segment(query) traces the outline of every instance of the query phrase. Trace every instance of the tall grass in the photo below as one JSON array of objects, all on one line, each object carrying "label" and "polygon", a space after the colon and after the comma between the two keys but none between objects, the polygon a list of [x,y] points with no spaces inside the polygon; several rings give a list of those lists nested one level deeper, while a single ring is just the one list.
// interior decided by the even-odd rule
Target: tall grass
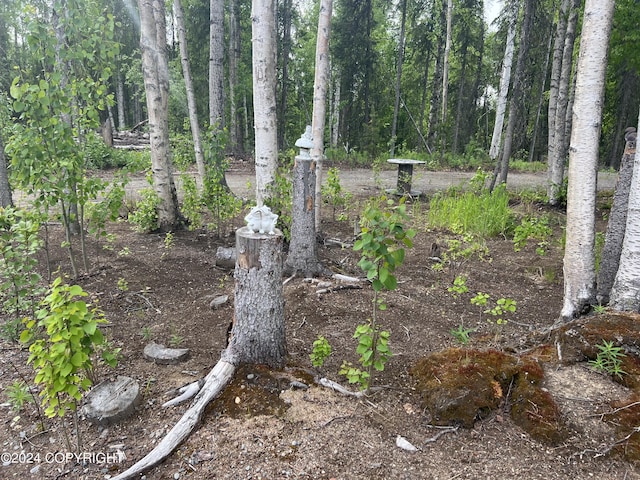
[{"label": "tall grass", "polygon": [[509,207],[509,197],[505,185],[500,185],[491,192],[484,188],[479,188],[463,191],[457,189],[435,195],[430,202],[428,220],[430,227],[435,228],[447,229],[457,234],[471,234],[478,237],[487,238],[503,235],[510,235],[513,229],[515,216]]}]

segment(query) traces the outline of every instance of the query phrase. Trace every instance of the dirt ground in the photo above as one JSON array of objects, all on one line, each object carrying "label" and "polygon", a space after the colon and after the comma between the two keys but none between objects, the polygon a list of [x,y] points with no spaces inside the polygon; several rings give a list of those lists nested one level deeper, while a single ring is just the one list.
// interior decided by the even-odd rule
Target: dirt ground
[{"label": "dirt ground", "polygon": [[[391,332],[390,345],[394,355],[373,383],[385,388],[365,399],[350,398],[314,384],[313,376],[324,376],[347,385],[338,372],[343,359],[356,363],[354,329],[371,315],[373,291],[364,281],[361,288],[318,294],[316,284],[296,278],[284,286],[289,367],[282,372],[271,372],[260,366],[243,366],[222,395],[209,406],[200,426],[164,463],[145,474],[145,479],[481,479],[640,479],[640,468],[622,457],[618,450],[602,455],[621,435],[601,414],[611,410],[610,401],[627,397],[631,391],[589,368],[586,362],[569,365],[546,363],[544,386],[559,406],[568,434],[557,445],[537,441],[511,420],[507,394],[497,409],[488,413],[471,428],[444,429],[435,425],[424,406],[410,370],[422,356],[460,345],[450,331],[462,325],[473,330],[468,347],[520,353],[546,341],[541,332],[557,320],[562,300],[561,212],[552,212],[560,219],[548,255],[538,256],[532,244],[516,254],[510,241],[503,238],[486,241],[487,253],[435,271],[429,256],[432,242],[444,245],[453,234],[427,230],[420,219],[428,204],[419,201],[411,205],[419,234],[398,272],[399,289],[384,295],[389,309],[380,313],[380,323]],[[81,451],[98,455],[124,452],[125,461],[64,461],[66,449],[61,421],[46,421],[47,431],[38,432],[36,411],[31,404],[16,413],[5,395],[0,398],[2,461],[0,478],[69,479],[109,479],[149,452],[188,408],[188,404],[162,409],[170,391],[205,376],[220,357],[233,313],[233,272],[215,265],[216,248],[235,244],[232,234],[222,238],[200,231],[175,233],[173,248],[165,250],[164,235],[135,233],[125,221],[109,225],[116,239],[112,250],[95,247],[91,273],[77,280],[110,321],[105,331],[122,355],[116,371],[103,370],[103,376],[127,375],[139,381],[144,399],[133,416],[118,424],[100,428],[80,421]],[[332,221],[329,209],[324,209],[323,228],[325,238],[352,244],[357,207],[378,188],[372,178],[346,184],[356,195],[346,221]],[[474,291],[517,301],[517,311],[499,333],[470,301]],[[3,391],[21,376],[32,378],[25,349],[0,339],[0,384]],[[325,266],[335,272],[360,277],[359,255],[350,248],[321,245],[318,253]],[[149,341],[191,349],[189,360],[178,365],[157,365],[143,359],[142,350]],[[313,370],[308,356],[317,335],[326,336],[334,351],[322,368]],[[447,289],[458,274],[466,275],[469,292],[455,296]],[[62,249],[53,249],[52,261],[68,271],[68,262]],[[228,294],[231,301],[214,311],[210,307],[211,299]],[[410,452],[395,446],[399,434],[418,449]],[[393,186],[394,171],[385,173],[383,188]],[[309,384],[309,389],[291,389],[292,380]],[[415,186],[431,192],[417,176]],[[252,174],[246,165],[235,173]],[[52,226],[52,235],[60,237],[59,227]],[[240,218],[233,227],[243,226]]]}]

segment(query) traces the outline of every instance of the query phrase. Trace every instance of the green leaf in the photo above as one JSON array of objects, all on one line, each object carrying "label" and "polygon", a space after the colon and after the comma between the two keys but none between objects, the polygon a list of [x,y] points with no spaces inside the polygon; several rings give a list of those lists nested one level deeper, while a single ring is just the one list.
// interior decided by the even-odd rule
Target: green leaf
[{"label": "green leaf", "polygon": [[73,369],[73,367],[72,363],[66,363],[60,370],[60,374],[62,377],[66,377],[70,374]]},{"label": "green leaf", "polygon": [[81,367],[83,364],[86,358],[86,354],[80,351],[76,352],[70,359],[70,364],[76,367]]},{"label": "green leaf", "polygon": [[395,276],[391,275],[389,275],[384,285],[387,290],[395,290],[397,286],[397,280]]},{"label": "green leaf", "polygon": [[389,276],[389,272],[387,268],[381,267],[378,270],[378,277],[380,281],[384,284],[385,284]]},{"label": "green leaf", "polygon": [[83,327],[84,332],[88,335],[91,336],[94,334],[97,328],[97,322],[95,321],[91,321],[84,324]]}]

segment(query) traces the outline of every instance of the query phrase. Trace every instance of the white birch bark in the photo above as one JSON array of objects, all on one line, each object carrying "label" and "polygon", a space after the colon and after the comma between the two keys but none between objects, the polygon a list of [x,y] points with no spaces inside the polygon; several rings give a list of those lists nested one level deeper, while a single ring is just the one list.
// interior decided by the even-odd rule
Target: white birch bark
[{"label": "white birch bark", "polygon": [[123,131],[125,127],[126,122],[125,118],[124,93],[124,83],[120,69],[119,67],[118,70],[116,80],[116,100],[117,106],[118,126],[117,131]]},{"label": "white birch bark", "polygon": [[330,123],[330,144],[332,148],[336,148],[338,144],[339,134],[340,112],[340,106],[339,108],[341,92],[340,75],[334,68],[333,81],[334,86],[331,98]]},{"label": "white birch bark", "polygon": [[501,76],[496,107],[496,115],[489,154],[492,161],[497,159],[500,149],[503,128],[506,110],[509,87],[511,79],[511,72],[515,47],[516,28],[519,6],[519,2],[516,2],[514,7],[510,14],[510,18],[501,73]]},{"label": "white birch bark", "polygon": [[179,223],[180,218],[176,191],[172,173],[170,158],[168,116],[169,75],[166,54],[166,40],[165,5],[163,0],[138,0],[140,15],[141,35],[140,40],[142,52],[142,64],[149,119],[151,155],[153,182],[154,190],[160,199],[160,204],[158,208],[158,220],[160,229],[168,231],[174,229]]},{"label": "white birch bark", "polygon": [[549,203],[553,205],[558,204],[558,196],[563,182],[568,143],[568,136],[566,126],[566,118],[572,114],[569,110],[571,78],[576,30],[579,14],[580,0],[573,0],[571,7],[565,35],[559,80],[555,105],[555,115],[553,141],[554,143],[549,152],[548,164],[549,180],[548,191]]},{"label": "white birch bark", "polygon": [[194,147],[197,168],[201,183],[204,180],[205,172],[204,158],[201,141],[201,136],[197,113],[197,109],[191,74],[187,48],[186,34],[184,26],[182,5],[180,0],[174,0],[173,9],[176,25],[178,35],[179,47],[183,75],[185,83],[190,125]]},{"label": "white birch bark", "polygon": [[[548,152],[548,164],[549,168],[548,175],[551,176],[551,165],[554,163],[550,160],[555,156],[555,127],[557,103],[559,87],[560,75],[562,67],[562,57],[565,40],[567,24],[567,13],[569,9],[570,0],[562,0],[559,11],[553,49],[553,58],[550,79],[549,93],[548,118],[548,140],[547,144]],[[548,194],[552,192],[548,191]]]},{"label": "white birch bark", "polygon": [[274,183],[276,174],[278,150],[277,144],[276,103],[276,76],[275,9],[275,0],[253,0],[251,13],[252,29],[254,126],[255,134],[256,202],[259,207],[269,195],[269,186]]},{"label": "white birch bark", "polygon": [[566,233],[566,243],[564,261],[564,300],[561,315],[564,321],[581,314],[595,299],[595,211],[598,153],[603,103],[605,74],[607,62],[607,53],[614,8],[614,0],[587,0],[586,2],[577,70],[575,98],[569,158]]},{"label": "white birch bark", "polygon": [[[401,6],[401,23],[396,70],[395,94],[394,109],[392,120],[391,133],[391,140],[390,157],[393,158],[395,154],[397,127],[401,96],[400,93],[401,89],[402,71],[404,56],[405,30],[406,23],[407,1],[403,0]],[[459,83],[463,85],[464,81]]]},{"label": "white birch bark", "polygon": [[640,158],[635,153],[633,172],[630,189],[625,232],[619,266],[611,292],[609,305],[616,310],[640,312]]},{"label": "white birch bark", "polygon": [[313,146],[310,152],[311,157],[315,164],[316,183],[315,188],[315,231],[321,231],[321,198],[322,172],[324,149],[324,131],[326,115],[327,91],[329,80],[329,52],[330,22],[332,14],[332,6],[333,0],[321,0],[319,13],[315,63],[314,92],[313,100],[312,127]]}]

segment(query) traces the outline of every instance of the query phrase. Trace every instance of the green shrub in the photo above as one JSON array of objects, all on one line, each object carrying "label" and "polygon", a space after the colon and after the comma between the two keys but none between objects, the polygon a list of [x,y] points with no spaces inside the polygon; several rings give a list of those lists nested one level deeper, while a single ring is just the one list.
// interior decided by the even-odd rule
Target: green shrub
[{"label": "green shrub", "polygon": [[527,216],[522,219],[520,224],[515,227],[513,241],[515,252],[519,251],[526,246],[529,240],[537,240],[536,252],[540,255],[545,255],[549,245],[548,239],[552,234],[552,230],[549,224],[549,217],[545,215],[540,217],[531,216]]},{"label": "green shrub", "polygon": [[[20,337],[21,342],[29,345],[29,361],[36,372],[35,383],[42,386],[41,395],[47,417],[62,416],[69,410],[75,410],[82,397],[82,392],[87,390],[95,379],[93,355],[107,343],[98,326],[106,322],[101,311],[95,308],[90,310],[86,302],[78,298],[86,297],[87,293],[78,285],[65,285],[59,277],[55,279],[34,318],[26,319],[25,328]],[[104,350],[102,359],[111,366],[115,366],[117,352]]]},{"label": "green shrub", "polygon": [[158,216],[157,209],[160,204],[160,199],[152,187],[147,187],[140,190],[141,199],[135,204],[135,209],[128,217],[129,222],[136,226],[136,231],[142,233],[152,232],[158,229]]}]

